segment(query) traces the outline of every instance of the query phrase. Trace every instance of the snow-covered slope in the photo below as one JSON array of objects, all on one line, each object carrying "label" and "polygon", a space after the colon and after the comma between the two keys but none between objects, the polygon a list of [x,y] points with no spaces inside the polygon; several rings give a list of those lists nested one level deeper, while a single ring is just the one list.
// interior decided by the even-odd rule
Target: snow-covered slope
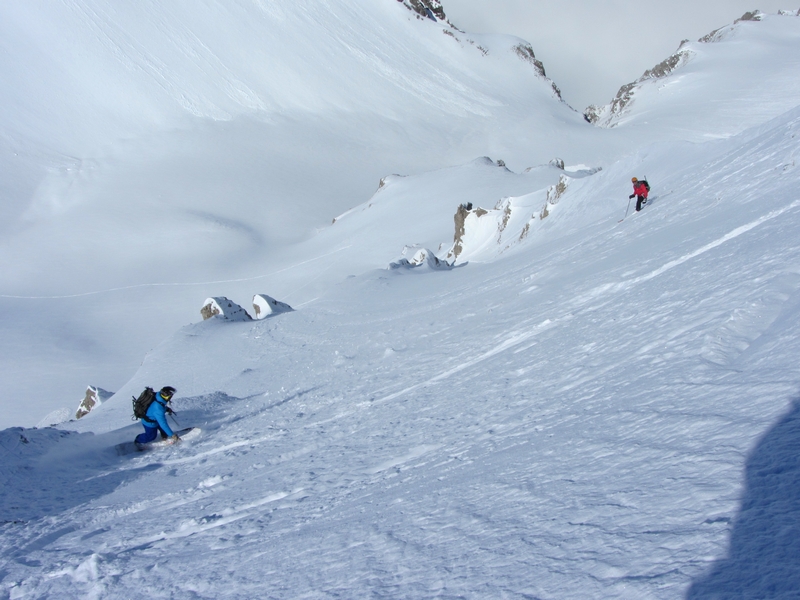
[{"label": "snow-covered slope", "polygon": [[[293,110],[219,121],[178,111],[185,124],[168,120],[65,172],[46,178],[18,231],[3,235],[2,366],[5,418],[37,421],[54,407],[46,392],[78,381],[75,406],[88,383],[117,391],[82,419],[54,428],[0,430],[0,593],[9,598],[150,596],[156,598],[640,598],[791,597],[800,586],[800,483],[796,467],[800,337],[800,172],[797,167],[800,106],[791,103],[784,52],[797,57],[800,18],[774,17],[787,35],[737,38],[763,55],[761,79],[739,79],[736,61],[716,60],[698,80],[697,102],[674,110],[663,100],[653,116],[609,129],[580,124],[509,38],[474,38],[429,17],[434,1],[387,2],[336,9],[329,3],[207,4],[196,14],[178,2],[178,23],[243,14],[236,31],[262,13],[308,27],[359,47],[364,25],[385,26],[411,50],[452,48],[457,59],[425,54],[468,103],[486,97],[487,114],[440,111],[411,94],[394,118],[365,98],[373,89],[352,87],[350,108]],[[113,447],[142,431],[131,419],[130,398],[146,386],[177,386],[176,421],[203,429],[198,438],[155,452],[118,457]],[[752,127],[735,129],[680,131],[707,118],[715,84],[729,80],[785,100],[763,112],[746,102],[731,104]],[[254,295],[292,306],[260,320],[200,319],[204,299],[248,308]],[[627,212],[630,175],[649,178],[653,193],[643,212]],[[362,198],[320,191],[366,173],[375,178]],[[99,2],[63,3],[66,11],[95,7],[104,18],[139,7],[108,7]],[[163,13],[149,5],[133,22],[149,28]],[[398,54],[386,59],[398,72],[424,74]],[[324,208],[335,208],[315,235],[301,234]],[[736,24],[731,38],[774,21]],[[208,93],[215,106],[238,106],[230,97]],[[348,63],[358,86],[374,80],[370,76]],[[500,85],[521,67],[531,78]],[[117,373],[118,386],[97,379],[106,372]],[[259,196],[268,181],[275,196]]]},{"label": "snow-covered slope", "polygon": [[[796,469],[800,265],[797,148],[800,108],[740,136],[704,145],[666,143],[570,185],[528,241],[495,260],[447,270],[374,270],[349,279],[306,307],[260,321],[230,322],[214,319],[187,326],[150,353],[138,373],[116,396],[70,427],[82,433],[65,436],[42,430],[7,430],[5,475],[41,483],[3,487],[6,525],[0,530],[5,590],[10,597],[128,597],[146,582],[151,597],[451,597],[710,598],[727,591],[751,597],[785,597],[800,584],[796,561],[800,516]],[[134,457],[116,457],[111,446],[140,431],[129,422],[130,398],[143,384],[178,386],[177,421],[202,427],[202,437],[178,447]],[[654,166],[663,165],[650,206],[622,221],[614,199],[621,174]],[[464,170],[464,194],[473,188],[470,170],[502,167],[477,164]]]},{"label": "snow-covered slope", "polygon": [[[32,401],[53,409],[72,402],[90,384],[114,390],[127,380],[148,349],[195,316],[198,301],[221,294],[211,282],[259,276],[274,270],[278,253],[330,223],[332,218],[369,199],[383,176],[393,173],[413,174],[465,163],[490,152],[522,168],[549,160],[551,152],[565,151],[576,134],[590,128],[558,96],[523,39],[499,36],[472,36],[393,1],[225,2],[118,3],[105,0],[82,0],[52,4],[14,3],[0,6],[0,96],[0,261],[1,265],[0,375],[15,406]],[[36,424],[23,410],[12,413],[6,424]]]},{"label": "snow-covered slope", "polygon": [[800,55],[797,51],[800,38],[799,16],[795,11],[769,16],[754,10],[733,24],[719,29],[695,42],[684,41],[677,52],[633,82],[622,87],[613,101],[604,107],[588,107],[586,116],[601,127],[625,127],[634,129],[641,135],[652,135],[652,129],[657,128],[673,139],[701,141],[735,134],[795,107],[800,96]]}]

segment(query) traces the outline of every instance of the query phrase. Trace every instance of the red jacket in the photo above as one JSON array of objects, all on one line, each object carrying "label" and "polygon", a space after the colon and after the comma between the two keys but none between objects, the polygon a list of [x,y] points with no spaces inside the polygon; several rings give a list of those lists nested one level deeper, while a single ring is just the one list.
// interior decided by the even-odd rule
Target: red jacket
[{"label": "red jacket", "polygon": [[647,199],[648,195],[648,192],[647,188],[642,181],[638,181],[633,185],[634,192],[637,196],[641,196]]}]

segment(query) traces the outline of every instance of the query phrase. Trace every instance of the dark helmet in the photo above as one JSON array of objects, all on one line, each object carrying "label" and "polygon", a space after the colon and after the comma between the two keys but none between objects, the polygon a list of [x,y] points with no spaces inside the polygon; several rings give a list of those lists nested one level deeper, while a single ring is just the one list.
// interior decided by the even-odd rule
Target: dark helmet
[{"label": "dark helmet", "polygon": [[169,402],[177,390],[173,387],[169,386],[165,386],[159,392],[163,399]]}]

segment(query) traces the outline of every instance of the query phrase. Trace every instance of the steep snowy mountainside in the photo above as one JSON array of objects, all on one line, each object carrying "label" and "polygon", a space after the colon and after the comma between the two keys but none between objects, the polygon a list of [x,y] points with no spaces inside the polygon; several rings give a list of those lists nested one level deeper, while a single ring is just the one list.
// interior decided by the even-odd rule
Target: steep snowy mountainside
[{"label": "steep snowy mountainside", "polygon": [[[72,0],[58,3],[6,3],[0,6],[0,101],[0,261],[4,266],[0,292],[5,317],[0,323],[0,371],[9,397],[31,399],[27,380],[41,377],[37,396],[52,404],[38,418],[69,401],[91,384],[114,390],[127,380],[145,352],[196,314],[198,299],[220,295],[213,282],[270,276],[289,245],[307,239],[341,213],[368,200],[381,177],[391,173],[414,174],[466,163],[489,153],[519,170],[575,147],[597,156],[599,140],[576,112],[561,101],[536,64],[516,50],[524,41],[508,36],[472,36],[393,1],[218,2],[122,3],[99,0]],[[33,424],[19,413],[8,424]]]},{"label": "steep snowy mountainside", "polygon": [[[298,128],[298,143],[313,147],[313,140],[303,139],[303,121],[320,117],[332,131],[333,142],[350,149],[353,161],[366,159],[365,144],[378,156],[390,147],[397,155],[394,169],[418,170],[425,165],[439,167],[473,159],[487,150],[475,143],[496,130],[497,150],[530,147],[509,134],[512,127],[524,124],[525,140],[558,122],[575,122],[575,113],[552,96],[552,85],[511,49],[520,42],[514,38],[475,39],[439,21],[415,19],[416,14],[396,3],[359,1],[346,4],[329,2],[207,3],[199,11],[192,2],[113,4],[104,0],[79,0],[48,6],[31,3],[2,6],[3,53],[0,63],[4,81],[0,133],[7,151],[1,164],[6,185],[36,185],[17,176],[20,162],[35,170],[50,196],[57,189],[55,204],[77,177],[111,169],[102,159],[124,164],[148,156],[147,145],[164,144],[161,131],[192,130],[195,137],[173,140],[180,155],[229,137],[223,123],[252,118],[264,141],[255,149],[263,162],[283,161],[286,139]],[[26,210],[31,197],[3,196],[0,207],[14,218]],[[119,144],[131,139],[142,140],[143,147],[131,147],[132,157]],[[384,163],[372,176],[379,177],[391,167]]]},{"label": "steep snowy mountainside", "polygon": [[717,30],[695,42],[684,41],[677,52],[633,82],[622,87],[614,100],[609,105],[587,108],[587,118],[599,126],[610,128],[623,126],[636,129],[644,134],[644,129],[659,128],[661,136],[698,141],[733,135],[797,106],[800,95],[800,18],[795,13],[774,15],[753,12],[746,14],[734,24]]},{"label": "steep snowy mountainside", "polygon": [[[667,142],[650,146],[569,185],[539,229],[501,259],[442,271],[376,269],[345,280],[298,310],[257,322],[202,321],[183,327],[147,356],[136,377],[84,419],[64,426],[80,433],[62,437],[39,431],[22,443],[26,431],[8,430],[0,439],[6,450],[4,475],[25,473],[42,486],[24,485],[10,498],[0,539],[4,561],[0,584],[9,597],[132,596],[146,579],[152,597],[439,597],[640,598],[713,597],[713,589],[760,598],[797,587],[800,510],[796,464],[800,334],[800,207],[796,161],[799,107],[743,134],[703,144]],[[120,459],[111,448],[141,430],[129,421],[130,396],[146,384],[178,386],[178,422],[202,426],[202,436],[177,448]],[[619,223],[621,174],[655,169],[653,203]],[[482,168],[502,182],[511,177],[497,165],[464,166],[466,196]],[[414,178],[396,178],[383,191],[398,193],[414,188]],[[380,207],[380,191],[373,205],[346,216],[329,230]],[[459,180],[446,170],[429,176],[454,185]],[[553,180],[533,170],[534,186]]]},{"label": "steep snowy mountainside", "polygon": [[[797,207],[792,191],[800,178],[796,141],[800,131],[800,108],[729,139],[701,144],[668,142],[652,145],[601,171],[564,171],[549,164],[518,175],[484,158],[464,166],[413,177],[391,177],[369,203],[344,216],[316,239],[294,248],[302,257],[333,248],[330,254],[271,278],[280,296],[325,329],[319,340],[335,334],[317,313],[328,314],[329,296],[343,303],[330,318],[364,304],[357,291],[363,282],[404,281],[403,276],[388,268],[389,259],[400,256],[400,243],[410,231],[429,236],[408,241],[407,256],[452,232],[451,200],[441,205],[440,198],[450,196],[478,205],[485,199],[523,199],[530,195],[547,203],[547,189],[566,172],[575,175],[556,204],[549,204],[551,214],[532,225],[527,236],[511,248],[480,240],[480,251],[466,248],[480,259],[448,272],[408,275],[421,295],[434,278],[473,281],[460,271],[478,270],[477,279],[495,271],[492,280],[503,280],[505,259],[530,266],[523,297],[540,290],[574,299],[613,289],[620,293],[674,269],[769,221],[790,219],[780,227],[789,229]],[[107,423],[116,422],[130,409],[124,400],[148,381],[175,382],[188,395],[201,395],[220,390],[241,397],[254,377],[272,380],[286,375],[284,368],[276,371],[270,358],[263,366],[244,366],[233,357],[246,356],[249,363],[264,355],[258,346],[271,343],[260,335],[242,337],[220,324],[206,322],[188,326],[148,356],[138,374],[118,392],[119,402],[106,402],[96,411],[122,411]],[[643,171],[656,184],[645,211],[637,214],[631,209],[624,220],[628,189],[624,174]],[[258,281],[224,283],[224,295],[245,305]],[[215,331],[214,352],[195,348],[196,331]],[[779,252],[771,265],[791,280],[795,265]],[[467,289],[458,287],[447,293],[448,303],[463,297],[466,308],[473,304]],[[584,292],[559,291],[560,282],[574,280]],[[92,431],[98,426],[91,417],[69,426]],[[451,242],[445,238],[438,252],[443,257]],[[302,373],[315,373],[314,366],[299,367]],[[427,227],[413,227],[406,222],[423,221]],[[233,339],[223,344],[224,331],[230,331]],[[265,327],[274,328],[284,321],[275,320]],[[448,228],[428,225],[445,221]],[[720,213],[734,213],[720,221]],[[782,199],[772,206],[770,198]]]}]

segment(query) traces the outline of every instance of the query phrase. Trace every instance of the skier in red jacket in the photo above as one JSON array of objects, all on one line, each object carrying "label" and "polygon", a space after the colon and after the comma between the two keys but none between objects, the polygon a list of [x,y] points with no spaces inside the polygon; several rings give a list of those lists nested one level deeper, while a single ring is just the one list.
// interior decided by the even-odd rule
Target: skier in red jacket
[{"label": "skier in red jacket", "polygon": [[634,193],[628,197],[631,199],[637,196],[636,212],[640,211],[643,204],[646,204],[649,191],[649,185],[646,180],[639,181],[637,177],[633,177],[631,181],[632,181]]}]

